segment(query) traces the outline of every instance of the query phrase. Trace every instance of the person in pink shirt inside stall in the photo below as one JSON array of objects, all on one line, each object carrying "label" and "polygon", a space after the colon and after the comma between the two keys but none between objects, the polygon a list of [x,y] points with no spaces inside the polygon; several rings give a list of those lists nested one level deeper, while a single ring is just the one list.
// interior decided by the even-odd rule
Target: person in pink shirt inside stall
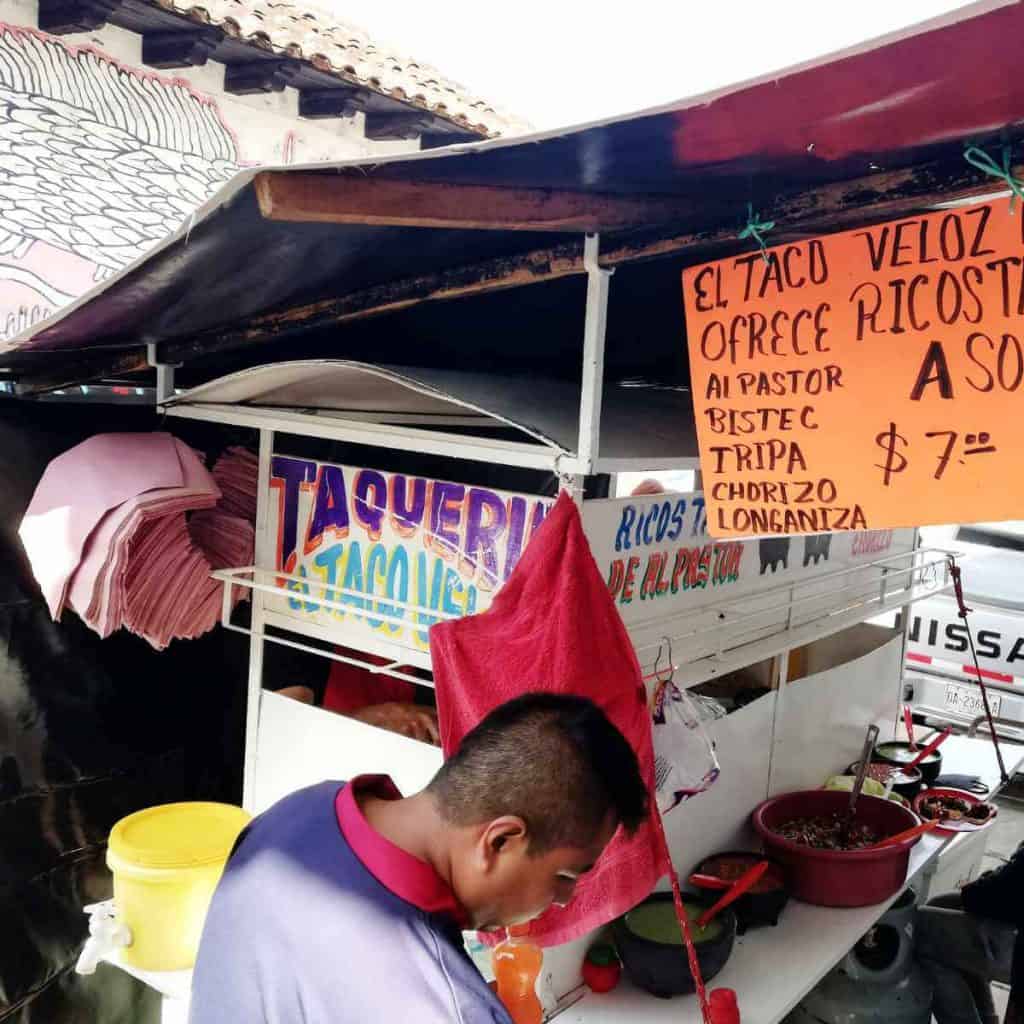
[{"label": "person in pink shirt inside stall", "polygon": [[636,485],[631,492],[631,496],[657,495],[665,493],[665,488],[660,482],[653,478],[649,478]]},{"label": "person in pink shirt inside stall", "polygon": [[[421,702],[420,694],[432,694],[427,687],[418,687],[410,681],[379,673],[345,662],[331,661],[324,680],[323,662],[318,660],[302,671],[287,669],[288,677],[309,679],[308,672],[318,673],[318,681],[312,685],[306,682],[286,686],[276,690],[281,695],[397,733],[421,742],[440,745],[436,707]],[[334,652],[375,666],[389,664],[387,659],[337,646]],[[420,674],[422,670],[402,666],[401,671],[413,675]],[[429,685],[427,676],[423,681]]]}]

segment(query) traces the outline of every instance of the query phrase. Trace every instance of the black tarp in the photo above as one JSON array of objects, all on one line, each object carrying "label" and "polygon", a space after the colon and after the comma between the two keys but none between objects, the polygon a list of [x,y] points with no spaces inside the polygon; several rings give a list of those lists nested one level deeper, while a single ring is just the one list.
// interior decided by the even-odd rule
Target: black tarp
[{"label": "black tarp", "polygon": [[[72,970],[88,927],[82,906],[111,896],[110,877],[104,861],[108,831],[120,817],[142,807],[183,798],[237,799],[240,788],[242,714],[247,646],[243,638],[220,631],[192,643],[177,642],[160,655],[139,639],[121,632],[103,642],[71,612],[54,624],[27,568],[16,530],[40,474],[51,457],[97,430],[151,429],[157,425],[152,412],[126,414],[96,408],[18,407],[0,406],[0,639],[0,1020],[36,1024],[158,1024],[158,996],[117,970],[102,966],[92,979],[79,978]],[[198,445],[225,436],[183,423],[179,431]]]},{"label": "black tarp", "polygon": [[[248,645],[246,637],[219,629],[195,641],[175,641],[161,654],[123,630],[102,641],[70,610],[54,624],[27,565],[16,530],[41,473],[51,458],[94,432],[169,429],[212,458],[229,443],[256,444],[250,432],[176,420],[161,423],[151,410],[0,403],[0,636],[0,1021],[21,1024],[159,1024],[158,995],[116,969],[102,965],[93,978],[80,978],[72,970],[88,931],[83,905],[111,897],[111,877],[104,864],[109,829],[119,818],[143,807],[183,799],[241,800]],[[445,479],[554,495],[559,484],[552,474],[418,455],[414,470]],[[332,461],[410,471],[409,455],[281,435],[276,450]],[[326,663],[273,649],[270,686],[315,683],[309,673],[324,673]],[[590,498],[607,495],[607,478],[591,478],[586,485]],[[244,622],[245,605],[235,616]]]}]

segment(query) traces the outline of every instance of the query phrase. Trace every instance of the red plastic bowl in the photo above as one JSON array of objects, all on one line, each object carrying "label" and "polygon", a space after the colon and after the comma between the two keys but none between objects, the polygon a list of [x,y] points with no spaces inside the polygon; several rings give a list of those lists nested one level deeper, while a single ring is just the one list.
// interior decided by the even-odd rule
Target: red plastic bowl
[{"label": "red plastic bowl", "polygon": [[[769,855],[787,867],[794,897],[810,904],[832,907],[857,907],[874,905],[891,897],[904,886],[908,870],[910,851],[920,836],[891,847],[848,851],[836,851],[816,849],[784,839],[773,830],[797,818],[827,816],[845,812],[849,803],[849,793],[825,790],[811,790],[784,794],[764,802],[753,811],[752,821]],[[894,801],[862,795],[857,807],[856,821],[876,829],[882,839],[917,825],[919,819],[911,812]]]}]

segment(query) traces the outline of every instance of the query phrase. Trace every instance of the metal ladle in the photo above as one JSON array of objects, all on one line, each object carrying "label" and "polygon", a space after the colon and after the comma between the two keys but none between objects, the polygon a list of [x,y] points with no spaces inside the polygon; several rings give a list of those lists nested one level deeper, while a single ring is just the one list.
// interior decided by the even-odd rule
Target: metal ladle
[{"label": "metal ladle", "polygon": [[839,848],[844,849],[849,847],[850,832],[855,820],[856,808],[875,749],[879,735],[879,728],[873,724],[868,727],[844,823],[840,833]]}]

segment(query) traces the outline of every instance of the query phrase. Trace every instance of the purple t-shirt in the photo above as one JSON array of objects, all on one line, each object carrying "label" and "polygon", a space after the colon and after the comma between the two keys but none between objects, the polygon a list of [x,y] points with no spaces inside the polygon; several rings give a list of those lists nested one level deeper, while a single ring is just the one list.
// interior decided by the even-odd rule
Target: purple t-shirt
[{"label": "purple t-shirt", "polygon": [[450,914],[429,912],[401,898],[377,879],[356,855],[339,826],[336,803],[342,783],[328,782],[291,794],[254,820],[239,840],[211,903],[194,972],[190,1024],[359,1024],[408,1021],[417,1024],[512,1024],[511,1019],[464,951],[458,925]]}]

